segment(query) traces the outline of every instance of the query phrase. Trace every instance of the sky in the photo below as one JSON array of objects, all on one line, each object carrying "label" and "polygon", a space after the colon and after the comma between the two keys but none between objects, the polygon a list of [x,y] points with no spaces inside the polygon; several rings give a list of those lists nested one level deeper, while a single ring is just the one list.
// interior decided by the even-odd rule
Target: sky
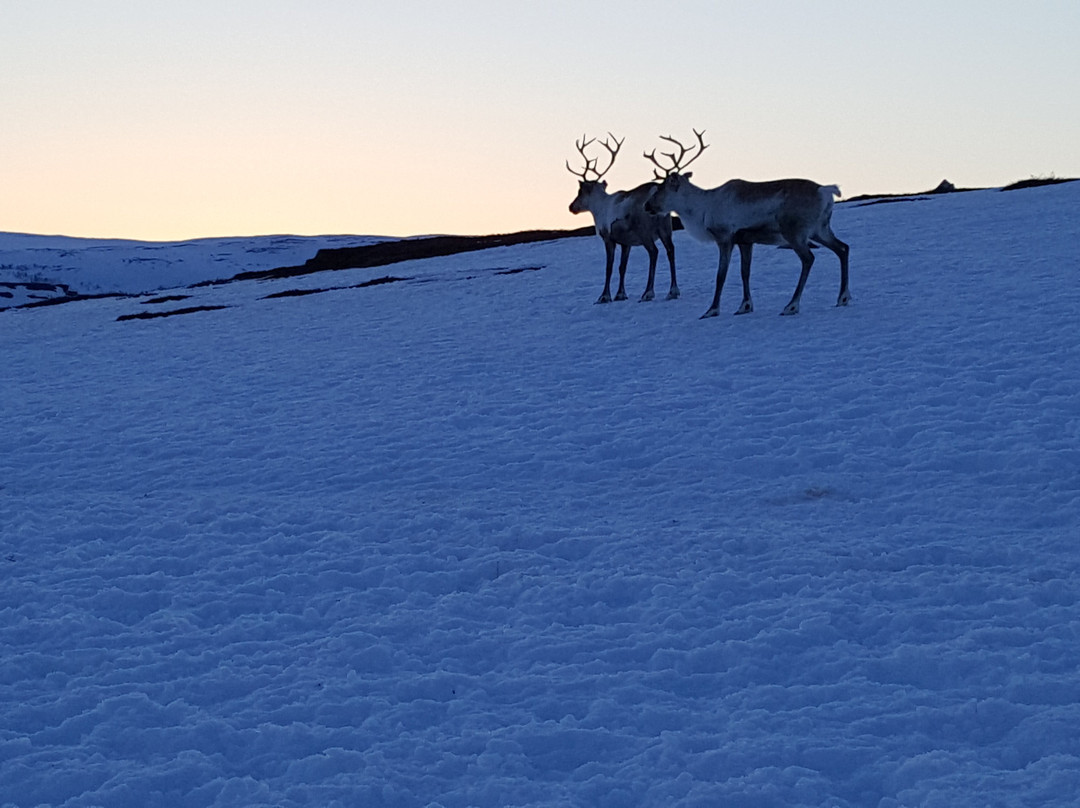
[{"label": "sky", "polygon": [[0,231],[157,240],[272,233],[397,235],[489,233],[589,225],[566,210],[577,188],[563,161],[576,159],[575,138],[613,133],[626,142],[607,178],[612,189],[636,186],[653,176],[641,153],[662,145],[660,134],[692,141],[692,129],[705,130],[710,148],[694,166],[695,181],[709,188],[735,176],[756,181],[796,175],[840,186],[846,196],[928,190],[945,178],[959,186],[995,186],[1034,176],[1080,176],[1080,4],[1072,0],[1027,2],[727,2],[561,2],[273,0],[0,0]]}]

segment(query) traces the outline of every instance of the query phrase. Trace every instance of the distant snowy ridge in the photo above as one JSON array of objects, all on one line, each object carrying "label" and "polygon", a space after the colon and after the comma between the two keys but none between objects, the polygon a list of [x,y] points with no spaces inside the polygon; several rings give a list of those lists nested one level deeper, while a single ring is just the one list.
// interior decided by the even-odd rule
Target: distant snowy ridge
[{"label": "distant snowy ridge", "polygon": [[309,236],[278,235],[228,238],[211,238],[172,242],[148,242],[131,240],[93,239],[0,232],[0,309],[59,295],[137,294],[189,286],[199,282],[229,277],[242,272],[263,270],[308,260],[321,249],[371,244],[386,240],[380,237],[351,235]]},{"label": "distant snowy ridge", "polygon": [[[281,236],[160,243],[74,239],[0,233],[0,262],[0,289],[0,310],[104,296],[132,296],[175,288],[191,288],[239,281],[280,279],[343,269],[376,267],[407,261],[562,238],[592,235],[593,227],[570,230],[534,230],[486,236],[427,236],[398,239],[363,236],[309,237]],[[302,264],[282,265],[284,261],[295,260],[305,258]]]},{"label": "distant snowy ridge", "polygon": [[[237,280],[264,280],[348,268],[379,266],[418,258],[444,256],[466,251],[587,234],[591,226],[572,230],[539,230],[487,236],[428,236],[404,238],[351,235],[313,236],[281,235],[211,238],[169,242],[84,238],[0,232],[0,310],[77,297],[108,295],[132,295]],[[988,189],[956,188],[945,180],[937,189],[919,194],[862,195],[843,202],[862,206],[903,200],[918,201],[931,196]],[[1065,178],[1032,178],[997,189],[1004,191],[1075,182]]]}]

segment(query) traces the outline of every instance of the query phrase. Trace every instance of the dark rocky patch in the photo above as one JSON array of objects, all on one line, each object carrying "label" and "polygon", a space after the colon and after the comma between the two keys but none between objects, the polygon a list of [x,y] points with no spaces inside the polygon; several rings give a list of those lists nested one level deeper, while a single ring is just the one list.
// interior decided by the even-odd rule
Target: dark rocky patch
[{"label": "dark rocky patch", "polygon": [[854,207],[861,207],[885,204],[924,201],[928,198],[924,195],[899,195],[895,196],[874,197],[866,196],[853,197],[845,202],[859,202]]},{"label": "dark rocky patch", "polygon": [[32,302],[13,307],[18,308],[34,305],[47,305],[49,301],[55,300],[61,302],[79,297],[65,284],[57,284],[42,282],[30,281],[26,282],[0,282],[0,298],[15,300],[15,291],[21,292]]},{"label": "dark rocky patch", "polygon": [[143,305],[152,305],[185,300],[191,296],[189,295],[170,295],[166,296],[158,297],[142,301]]},{"label": "dark rocky patch", "polygon": [[245,272],[224,280],[208,281],[194,284],[191,288],[245,280],[260,280],[296,277],[324,271],[371,268],[407,261],[452,255],[460,253],[513,245],[595,235],[595,228],[590,226],[573,230],[534,230],[508,234],[481,236],[436,236],[405,239],[355,247],[323,249],[301,266],[283,267],[269,270]]},{"label": "dark rocky patch", "polygon": [[61,293],[66,296],[70,296],[75,295],[66,284],[56,284],[41,282],[0,282],[0,288],[15,289],[17,288],[29,291]]},{"label": "dark rocky patch", "polygon": [[261,299],[266,300],[314,295],[344,288],[345,287],[333,287],[335,288],[297,289],[286,290],[263,296]]},{"label": "dark rocky patch", "polygon": [[[979,190],[988,190],[984,188],[958,188],[947,180],[943,180],[935,189],[919,193],[899,194],[859,195],[842,201],[850,203],[861,202],[859,207],[877,204],[885,204],[893,202],[918,201],[923,200],[930,196],[952,193],[961,193]],[[1009,191],[1078,181],[1078,178],[1062,178],[1050,177],[1048,178],[1032,178],[1007,185],[998,190],[1002,191]]]},{"label": "dark rocky patch", "polygon": [[411,280],[409,277],[383,276],[382,277],[373,279],[352,285],[345,288],[363,288],[391,283],[395,282]]},{"label": "dark rocky patch", "polygon": [[384,276],[356,284],[344,286],[312,289],[300,289],[286,290],[270,294],[263,297],[264,300],[312,295],[332,291],[363,288],[413,279],[408,277]]},{"label": "dark rocky patch", "polygon": [[217,305],[213,306],[198,306],[160,312],[141,312],[133,314],[123,315],[117,317],[117,321],[123,321],[141,319],[151,319],[167,317],[198,312],[218,310],[229,308],[226,306]]},{"label": "dark rocky patch", "polygon": [[1016,182],[1001,188],[1002,191],[1009,191],[1060,184],[1078,181],[1078,178],[1062,178],[1051,177],[1047,178],[1032,178]]},{"label": "dark rocky patch", "polygon": [[41,282],[0,282],[0,289],[13,291],[0,291],[0,298],[15,299],[14,291],[20,291],[25,293],[25,298],[29,301],[13,306],[0,308],[0,312],[9,308],[16,309],[31,308],[56,305],[81,300],[134,297],[135,295],[119,293],[81,294],[74,291],[66,284]]},{"label": "dark rocky patch", "polygon": [[860,195],[843,200],[848,203],[861,202],[859,207],[877,204],[884,204],[895,202],[923,200],[930,196],[952,193],[960,193],[985,189],[973,188],[959,188],[945,178],[933,190],[916,193],[882,194]]},{"label": "dark rocky patch", "polygon": [[524,267],[512,269],[507,269],[494,271],[496,275],[512,275],[530,271],[539,271],[544,268],[540,266],[531,266],[529,267]]},{"label": "dark rocky patch", "polygon": [[95,300],[113,298],[127,298],[136,297],[136,295],[121,293],[112,293],[90,294],[69,293],[68,295],[36,300],[14,308],[32,308],[56,305],[85,300]]}]

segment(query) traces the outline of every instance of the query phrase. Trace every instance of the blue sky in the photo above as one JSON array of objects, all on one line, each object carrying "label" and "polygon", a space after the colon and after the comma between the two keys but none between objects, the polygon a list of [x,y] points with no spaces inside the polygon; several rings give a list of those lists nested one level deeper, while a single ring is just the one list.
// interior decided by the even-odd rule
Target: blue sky
[{"label": "blue sky", "polygon": [[0,98],[6,117],[0,132],[0,230],[156,239],[280,232],[392,234],[477,233],[586,224],[566,211],[576,188],[562,161],[574,158],[574,138],[613,131],[627,142],[609,177],[612,187],[630,187],[652,176],[640,153],[656,146],[661,133],[690,138],[691,127],[703,128],[712,147],[694,166],[699,183],[798,176],[840,185],[845,194],[925,190],[946,177],[958,185],[998,185],[1035,175],[1080,176],[1080,3],[1068,2],[726,2],[397,2],[186,0],[183,4],[141,0],[0,0]]}]

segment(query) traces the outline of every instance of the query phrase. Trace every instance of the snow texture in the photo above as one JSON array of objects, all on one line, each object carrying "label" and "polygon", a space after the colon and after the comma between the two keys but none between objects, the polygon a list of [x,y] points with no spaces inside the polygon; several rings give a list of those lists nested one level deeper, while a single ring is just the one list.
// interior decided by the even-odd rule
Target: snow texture
[{"label": "snow texture", "polygon": [[[1073,806],[1080,791],[1080,282],[1080,183],[1006,193],[983,191],[861,207],[838,204],[833,229],[852,246],[852,306],[834,308],[839,272],[833,255],[820,251],[797,317],[777,317],[799,274],[791,251],[758,248],[753,279],[756,314],[734,318],[738,278],[729,279],[718,320],[698,321],[714,281],[715,251],[676,233],[682,300],[593,305],[602,283],[602,249],[595,239],[567,239],[394,265],[401,282],[359,286],[386,273],[370,269],[179,290],[182,301],[106,298],[0,313],[3,375],[0,449],[0,806],[343,806],[854,807]],[[161,283],[148,264],[133,276],[129,245],[52,240],[69,254],[61,271],[35,270],[38,280],[133,292],[233,274],[256,266],[240,240],[231,260],[193,262]],[[124,314],[223,306],[159,319],[117,321]],[[628,276],[631,290],[644,288],[645,254],[636,250]],[[170,267],[198,245],[172,244],[159,251]],[[6,255],[32,236],[0,236]],[[275,292],[329,288],[322,293],[266,299]]]}]

